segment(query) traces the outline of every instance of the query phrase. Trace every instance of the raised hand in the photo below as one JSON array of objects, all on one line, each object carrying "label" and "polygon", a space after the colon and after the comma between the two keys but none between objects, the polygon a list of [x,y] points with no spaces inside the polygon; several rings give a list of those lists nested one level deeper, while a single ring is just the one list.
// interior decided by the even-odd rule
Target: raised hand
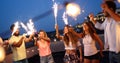
[{"label": "raised hand", "polygon": [[92,23],[96,24],[96,20],[94,18],[94,14],[92,13],[89,14],[90,21],[92,21]]}]

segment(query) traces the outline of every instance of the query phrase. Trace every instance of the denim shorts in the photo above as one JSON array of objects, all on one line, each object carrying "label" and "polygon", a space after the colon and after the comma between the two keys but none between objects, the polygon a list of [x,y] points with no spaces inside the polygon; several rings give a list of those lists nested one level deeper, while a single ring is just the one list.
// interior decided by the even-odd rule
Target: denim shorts
[{"label": "denim shorts", "polygon": [[41,56],[40,58],[40,62],[43,63],[54,63],[54,58],[53,60],[52,54],[45,56]]}]

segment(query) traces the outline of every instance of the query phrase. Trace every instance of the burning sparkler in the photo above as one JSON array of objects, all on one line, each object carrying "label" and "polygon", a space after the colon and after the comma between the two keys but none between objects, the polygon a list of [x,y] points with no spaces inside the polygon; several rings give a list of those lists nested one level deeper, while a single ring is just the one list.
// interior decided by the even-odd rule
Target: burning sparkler
[{"label": "burning sparkler", "polygon": [[55,20],[55,24],[57,24],[57,14],[58,8],[58,4],[54,2],[54,0],[53,1],[54,5],[53,4],[54,14]]},{"label": "burning sparkler", "polygon": [[18,21],[13,24],[15,25],[13,30],[12,35],[16,32],[19,27],[19,22]]},{"label": "burning sparkler", "polygon": [[64,12],[63,15],[63,17],[62,17],[65,24],[68,25],[68,20],[66,12]]},{"label": "burning sparkler", "polygon": [[32,19],[30,19],[28,23],[26,24],[28,25],[23,24],[22,22],[20,23],[23,28],[24,28],[27,33],[25,33],[25,35],[29,35],[33,33],[34,32],[36,32],[36,29],[34,27],[34,22],[33,24]]},{"label": "burning sparkler", "polygon": [[24,28],[27,33],[28,29],[26,25],[22,22],[20,23],[22,27],[23,28]]},{"label": "burning sparkler", "polygon": [[36,29],[34,27],[34,22],[33,24],[32,19],[30,19],[28,23],[25,25],[25,24],[21,22],[20,25],[21,23],[22,28],[24,28],[27,33],[23,34],[25,35],[29,35],[33,33],[34,32],[36,32]]}]

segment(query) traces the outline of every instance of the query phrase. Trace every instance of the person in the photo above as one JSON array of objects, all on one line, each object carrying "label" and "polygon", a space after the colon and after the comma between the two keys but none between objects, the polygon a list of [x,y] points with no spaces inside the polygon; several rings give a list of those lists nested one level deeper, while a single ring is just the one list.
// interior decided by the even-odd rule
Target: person
[{"label": "person", "polygon": [[0,46],[5,48],[6,51],[7,49],[9,44],[9,40],[4,40],[3,42],[3,40],[0,36]]},{"label": "person", "polygon": [[6,51],[8,47],[8,40],[4,40],[3,42],[3,40],[0,36],[0,54],[1,52],[0,59],[0,63],[5,63],[4,58],[5,60],[6,55]]},{"label": "person", "polygon": [[54,61],[51,53],[50,44],[50,39],[47,35],[47,34],[44,30],[40,30],[38,36],[38,38],[35,37],[34,39],[35,41],[35,45],[37,45],[39,49],[40,63],[54,63]]},{"label": "person", "polygon": [[[99,59],[100,61],[100,56],[104,57],[103,56],[102,51],[104,47],[103,44],[103,42],[102,41],[96,33],[96,32],[91,24],[91,23],[88,22],[84,22],[82,26],[83,26],[83,32],[82,33],[78,33],[74,32],[74,34],[78,36],[78,37],[83,39],[84,51],[84,63],[100,63],[100,62]],[[96,45],[96,43],[97,41],[100,47],[100,54],[98,51]]]},{"label": "person", "polygon": [[89,15],[90,19],[95,25],[96,28],[102,30],[104,30],[105,46],[105,50],[108,49],[109,49],[109,59],[110,63],[120,63],[120,32],[119,34],[120,28],[120,17],[117,13],[116,15],[116,5],[114,1],[105,1],[105,2],[101,4],[101,7],[103,11],[103,13],[105,17],[105,19],[103,23],[100,23],[95,20],[94,19],[94,15],[92,14]]},{"label": "person", "polygon": [[[33,33],[27,38],[26,36],[20,35],[19,28],[17,28],[15,32],[13,34],[9,39],[9,43],[11,47],[13,54],[13,63],[28,63],[26,53],[25,42],[29,42],[33,40],[32,39],[34,35],[34,33]],[[13,32],[15,29],[15,24],[13,24],[12,26],[11,24],[10,30]]]},{"label": "person", "polygon": [[64,58],[64,62],[67,63],[79,63],[79,61],[82,61],[82,56],[79,57],[81,58],[78,57],[77,50],[78,49],[80,53],[80,55],[82,55],[82,51],[80,42],[78,37],[76,36],[71,32],[69,32],[69,28],[71,28],[71,27],[67,25],[64,27],[64,31],[63,36],[59,34],[58,29],[58,25],[55,25],[56,33],[56,37],[64,41],[63,44],[64,42],[65,50],[66,50]]}]

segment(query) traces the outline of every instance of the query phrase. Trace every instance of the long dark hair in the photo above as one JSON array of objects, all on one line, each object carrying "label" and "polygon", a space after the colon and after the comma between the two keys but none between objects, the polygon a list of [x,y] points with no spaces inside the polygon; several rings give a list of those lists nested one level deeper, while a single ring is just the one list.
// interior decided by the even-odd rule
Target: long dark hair
[{"label": "long dark hair", "polygon": [[[84,22],[84,25],[85,23],[88,27],[88,30],[90,34],[90,36],[93,38],[91,39],[96,39],[94,37],[94,33],[96,33],[96,32],[91,23],[89,22]],[[84,29],[83,31],[83,37],[86,35]]]},{"label": "long dark hair", "polygon": [[79,40],[78,35],[77,37],[74,33],[73,35],[73,32],[69,32],[69,30],[70,26],[66,25],[65,27],[67,27],[68,31],[68,33],[65,33],[64,36],[64,41],[66,45],[69,45],[70,40],[69,42],[70,39],[72,43],[73,44],[77,44],[78,38]]}]

